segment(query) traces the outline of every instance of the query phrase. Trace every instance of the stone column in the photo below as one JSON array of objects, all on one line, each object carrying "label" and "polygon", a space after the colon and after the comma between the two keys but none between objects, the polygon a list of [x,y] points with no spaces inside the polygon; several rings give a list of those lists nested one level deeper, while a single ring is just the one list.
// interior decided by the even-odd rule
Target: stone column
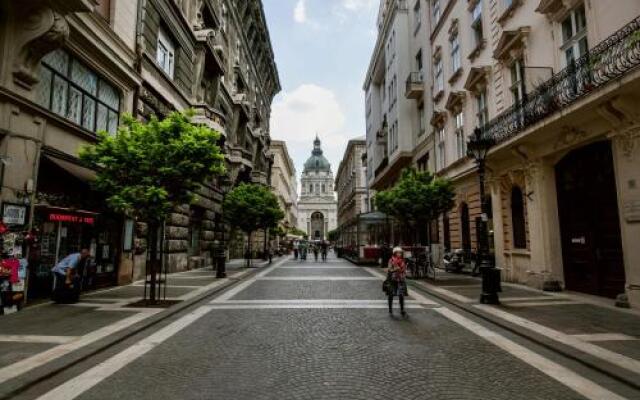
[{"label": "stone column", "polygon": [[541,289],[554,290],[560,290],[560,282],[563,282],[562,255],[554,166],[549,162],[541,159],[527,164],[526,168],[524,193],[526,204],[531,259],[530,266],[532,273],[528,279],[527,284]]}]

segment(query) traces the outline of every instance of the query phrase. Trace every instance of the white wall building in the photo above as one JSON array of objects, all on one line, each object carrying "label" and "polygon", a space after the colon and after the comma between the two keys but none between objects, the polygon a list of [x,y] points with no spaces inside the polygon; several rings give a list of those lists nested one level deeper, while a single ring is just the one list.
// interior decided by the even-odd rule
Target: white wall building
[{"label": "white wall building", "polygon": [[301,194],[298,203],[298,228],[308,233],[309,239],[316,240],[322,240],[327,238],[327,233],[337,227],[337,204],[333,188],[334,179],[329,161],[323,156],[320,139],[316,137],[311,157],[305,163],[301,178]]}]

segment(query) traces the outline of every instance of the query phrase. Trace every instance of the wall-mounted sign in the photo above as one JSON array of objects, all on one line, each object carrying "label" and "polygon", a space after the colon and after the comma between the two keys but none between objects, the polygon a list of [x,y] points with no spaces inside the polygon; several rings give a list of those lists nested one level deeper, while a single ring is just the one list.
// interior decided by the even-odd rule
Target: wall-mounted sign
[{"label": "wall-mounted sign", "polygon": [[61,222],[76,223],[93,225],[95,222],[95,217],[91,216],[86,216],[74,214],[60,213],[49,213],[49,221],[57,222]]},{"label": "wall-mounted sign", "polygon": [[2,209],[2,222],[8,225],[23,225],[26,223],[27,207],[23,205],[7,203],[4,203]]}]

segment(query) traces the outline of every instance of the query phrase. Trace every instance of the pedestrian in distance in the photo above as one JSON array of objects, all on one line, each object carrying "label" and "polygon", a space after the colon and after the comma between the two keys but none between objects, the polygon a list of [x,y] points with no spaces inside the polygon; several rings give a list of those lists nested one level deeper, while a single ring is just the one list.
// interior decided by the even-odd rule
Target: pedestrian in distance
[{"label": "pedestrian in distance", "polygon": [[299,242],[294,240],[293,245],[294,259],[296,260],[298,259],[299,249]]},{"label": "pedestrian in distance", "polygon": [[393,250],[392,256],[388,263],[386,287],[387,289],[389,313],[392,314],[393,310],[393,300],[394,296],[398,296],[402,316],[406,316],[406,313],[404,309],[404,297],[408,295],[408,292],[406,280],[406,273],[407,267],[403,255],[403,250],[399,247],[395,247]]},{"label": "pedestrian in distance", "polygon": [[318,260],[319,251],[317,243],[313,245],[313,250],[315,262],[319,261]]},{"label": "pedestrian in distance", "polygon": [[325,240],[321,244],[321,251],[322,261],[325,262],[327,261],[327,254],[329,245],[328,244]]}]

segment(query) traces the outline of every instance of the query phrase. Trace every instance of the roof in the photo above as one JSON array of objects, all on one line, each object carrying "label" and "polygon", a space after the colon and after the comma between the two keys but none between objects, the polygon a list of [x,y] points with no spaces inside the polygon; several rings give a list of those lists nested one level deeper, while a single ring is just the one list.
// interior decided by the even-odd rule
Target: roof
[{"label": "roof", "polygon": [[304,163],[304,172],[315,171],[331,172],[331,166],[328,160],[324,157],[323,152],[321,148],[321,142],[317,135],[314,141],[314,146],[311,157]]}]

